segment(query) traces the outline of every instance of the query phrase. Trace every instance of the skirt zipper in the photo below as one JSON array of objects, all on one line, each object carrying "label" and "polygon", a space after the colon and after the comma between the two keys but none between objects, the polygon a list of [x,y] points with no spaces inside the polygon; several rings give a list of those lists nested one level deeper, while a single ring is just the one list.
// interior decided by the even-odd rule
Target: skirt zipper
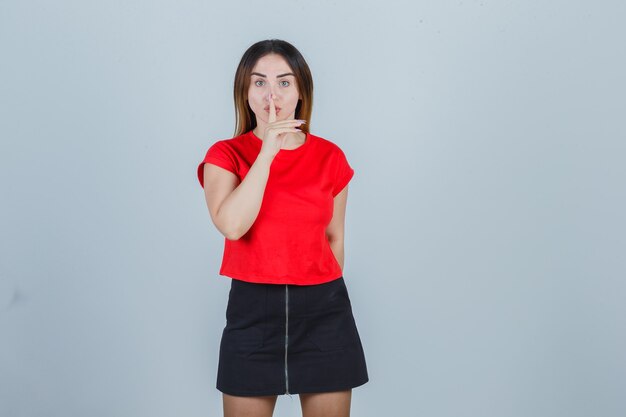
[{"label": "skirt zipper", "polygon": [[288,352],[288,304],[289,300],[288,291],[288,284],[286,284],[285,289],[286,312],[285,337],[285,380],[286,394],[289,395],[288,372],[287,354]]}]

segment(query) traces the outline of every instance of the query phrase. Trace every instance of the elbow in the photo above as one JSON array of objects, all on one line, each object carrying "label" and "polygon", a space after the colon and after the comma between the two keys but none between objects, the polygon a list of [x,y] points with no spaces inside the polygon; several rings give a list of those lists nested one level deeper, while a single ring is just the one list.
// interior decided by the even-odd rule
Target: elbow
[{"label": "elbow", "polygon": [[243,234],[238,226],[234,224],[227,224],[224,222],[214,221],[214,225],[218,230],[226,239],[231,240],[238,240]]},{"label": "elbow", "polygon": [[221,229],[221,231],[225,238],[229,240],[238,240],[248,231],[243,229],[243,227],[239,224],[233,224]]},{"label": "elbow", "polygon": [[226,239],[234,241],[239,240],[242,235],[233,231],[229,232],[224,232],[222,233]]},{"label": "elbow", "polygon": [[220,229],[221,232],[224,237],[229,240],[236,240],[240,239],[243,235],[243,233],[241,233],[240,229],[236,227],[226,227]]},{"label": "elbow", "polygon": [[224,237],[229,240],[237,240],[241,238],[245,233],[242,229],[240,222],[230,218],[222,216],[218,210],[218,212],[214,219],[213,217],[213,222],[215,226]]}]

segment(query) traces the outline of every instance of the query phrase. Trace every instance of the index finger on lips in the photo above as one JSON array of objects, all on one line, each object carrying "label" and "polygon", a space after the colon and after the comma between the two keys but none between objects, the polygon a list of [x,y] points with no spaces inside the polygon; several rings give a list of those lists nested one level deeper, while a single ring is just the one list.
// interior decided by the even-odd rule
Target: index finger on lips
[{"label": "index finger on lips", "polygon": [[269,101],[269,118],[267,122],[272,123],[276,121],[276,110],[272,96],[270,91],[268,99]]}]

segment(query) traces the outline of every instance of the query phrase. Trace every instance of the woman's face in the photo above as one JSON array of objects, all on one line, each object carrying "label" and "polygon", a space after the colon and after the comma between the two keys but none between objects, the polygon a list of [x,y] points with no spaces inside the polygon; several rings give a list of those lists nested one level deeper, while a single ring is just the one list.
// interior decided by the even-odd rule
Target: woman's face
[{"label": "woman's face", "polygon": [[269,93],[273,95],[274,103],[276,110],[276,120],[294,119],[295,112],[299,97],[299,92],[296,83],[296,78],[286,61],[281,55],[275,54],[268,54],[259,59],[252,70],[250,85],[248,91],[248,103],[255,115],[258,122],[268,123],[269,113]]}]

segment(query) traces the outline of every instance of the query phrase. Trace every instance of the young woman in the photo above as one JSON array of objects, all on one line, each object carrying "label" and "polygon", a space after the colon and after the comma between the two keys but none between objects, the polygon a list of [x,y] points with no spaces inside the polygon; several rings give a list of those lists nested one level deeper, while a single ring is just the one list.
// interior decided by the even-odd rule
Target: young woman
[{"label": "young woman", "polygon": [[277,395],[299,393],[304,417],[346,417],[350,414],[351,389],[369,381],[364,354],[343,276],[344,250],[344,224],[349,182],[354,173],[341,149],[330,140],[311,134],[309,130],[313,97],[313,83],[309,67],[298,50],[290,43],[280,40],[265,40],[254,44],[243,54],[235,75],[234,90],[237,123],[234,137],[213,143],[197,170],[212,221],[225,238],[220,275],[232,278],[220,348],[216,388],[223,393],[224,416],[272,417]]}]

